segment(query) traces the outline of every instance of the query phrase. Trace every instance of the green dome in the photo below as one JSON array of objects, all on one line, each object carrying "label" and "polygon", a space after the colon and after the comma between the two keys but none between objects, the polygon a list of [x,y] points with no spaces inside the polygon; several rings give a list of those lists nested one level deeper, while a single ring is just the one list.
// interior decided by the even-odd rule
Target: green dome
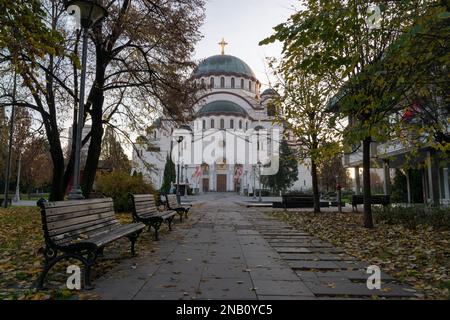
[{"label": "green dome", "polygon": [[230,114],[242,116],[244,117],[247,116],[247,112],[240,106],[235,103],[228,101],[222,100],[220,101],[216,101],[209,103],[205,105],[199,110],[198,114],[201,116],[209,115],[214,114]]},{"label": "green dome", "polygon": [[245,62],[238,58],[230,55],[216,55],[206,59],[202,61],[194,72],[194,76],[199,77],[204,76],[215,75],[230,74],[238,76],[244,76],[256,80],[255,75],[249,66]]}]

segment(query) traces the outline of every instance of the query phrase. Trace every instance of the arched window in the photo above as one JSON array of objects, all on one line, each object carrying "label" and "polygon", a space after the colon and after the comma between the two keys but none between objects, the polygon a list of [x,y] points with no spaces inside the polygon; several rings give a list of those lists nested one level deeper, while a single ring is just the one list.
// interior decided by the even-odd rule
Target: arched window
[{"label": "arched window", "polygon": [[220,119],[220,129],[224,129],[225,128],[225,124],[224,119]]},{"label": "arched window", "polygon": [[242,120],[240,120],[239,123],[239,129],[242,129]]},{"label": "arched window", "polygon": [[234,129],[234,121],[232,118],[230,121],[230,129]]},{"label": "arched window", "polygon": [[244,89],[244,79],[241,79],[241,89]]},{"label": "arched window", "polygon": [[249,91],[252,91],[252,83],[253,82],[249,81]]},{"label": "arched window", "polygon": [[201,82],[201,87],[205,87],[205,81],[202,77]]},{"label": "arched window", "polygon": [[231,78],[231,88],[233,88],[234,90],[235,86],[235,78]]},{"label": "arched window", "polygon": [[215,124],[214,121],[214,119],[211,119],[211,128],[213,129]]},{"label": "arched window", "polygon": [[205,130],[206,128],[206,120],[203,120],[202,123],[202,129]]},{"label": "arched window", "polygon": [[245,129],[247,132],[248,128],[248,122],[246,122],[246,127]]},{"label": "arched window", "polygon": [[214,88],[214,79],[212,76],[210,79],[210,87],[213,88]]},{"label": "arched window", "polygon": [[225,79],[226,78],[222,77],[221,76],[220,83],[221,88],[224,88],[225,86]]}]

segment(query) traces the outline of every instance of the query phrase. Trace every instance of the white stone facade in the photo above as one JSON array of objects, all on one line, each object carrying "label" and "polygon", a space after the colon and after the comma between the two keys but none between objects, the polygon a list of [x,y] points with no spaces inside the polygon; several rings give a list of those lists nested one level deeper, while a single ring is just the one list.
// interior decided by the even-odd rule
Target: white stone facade
[{"label": "white stone facade", "polygon": [[[212,56],[216,60],[212,62],[208,58],[200,66],[200,72],[204,66],[207,71],[194,73],[194,79],[206,88],[199,97],[199,101],[194,110],[196,117],[188,126],[182,126],[188,134],[180,145],[172,139],[173,126],[163,118],[156,121],[152,127],[153,131],[149,132],[146,138],[152,145],[151,150],[145,145],[137,144],[137,148],[133,153],[133,171],[142,173],[157,189],[161,187],[166,160],[172,149],[176,155],[180,146],[180,153],[193,149],[193,143],[199,136],[203,137],[208,135],[213,129],[224,135],[229,134],[244,140],[249,141],[256,130],[268,130],[277,129],[281,136],[283,130],[281,126],[273,124],[270,110],[268,108],[273,90],[267,90],[260,95],[261,85],[246,64],[238,58],[230,56]],[[201,161],[188,161],[180,163],[180,182],[188,184],[196,192],[253,192],[253,189],[259,189],[259,171],[257,166],[248,163],[232,161],[232,159],[225,159],[225,163],[218,161],[206,164]],[[307,191],[311,189],[311,176],[308,168],[299,164],[299,179],[291,189]],[[271,148],[263,143],[258,144],[258,148]],[[245,69],[235,68],[235,64],[244,65]],[[151,164],[153,168],[147,168],[143,162]],[[213,150],[214,154],[219,153],[219,150]]]}]

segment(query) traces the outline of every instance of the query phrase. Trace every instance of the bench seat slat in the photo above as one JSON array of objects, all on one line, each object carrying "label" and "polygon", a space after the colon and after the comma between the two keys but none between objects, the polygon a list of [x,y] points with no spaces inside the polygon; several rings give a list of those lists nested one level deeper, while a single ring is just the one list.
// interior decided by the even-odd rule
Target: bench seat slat
[{"label": "bench seat slat", "polygon": [[78,226],[74,226],[66,228],[58,229],[49,231],[49,235],[53,237],[58,237],[61,235],[68,234],[66,235],[75,234],[79,234],[84,233],[88,234],[93,230],[97,230],[101,228],[107,227],[120,224],[117,220],[109,218],[105,219],[99,220],[94,222],[96,223],[86,223]]},{"label": "bench seat slat", "polygon": [[140,223],[130,223],[132,224],[122,225],[114,229],[109,232],[106,232],[101,234],[95,235],[86,240],[80,241],[81,243],[85,242],[89,243],[93,243],[99,247],[102,247],[107,244],[144,228],[145,226]]},{"label": "bench seat slat", "polygon": [[[63,205],[64,201],[56,202],[59,205],[55,206],[53,202],[45,202],[46,215],[48,216],[80,211],[98,208],[109,207],[113,206],[112,198],[105,198],[103,199],[78,200],[79,204],[67,205],[68,206]],[[72,202],[71,200],[67,202]]]},{"label": "bench seat slat", "polygon": [[50,222],[57,221],[61,221],[67,219],[69,219],[75,217],[80,217],[90,215],[94,215],[100,213],[111,211],[112,213],[115,209],[111,206],[102,206],[104,207],[90,208],[81,208],[79,209],[81,210],[68,212],[46,216],[46,221]]},{"label": "bench seat slat", "polygon": [[49,230],[52,230],[74,226],[89,223],[95,224],[99,220],[105,219],[106,218],[115,219],[114,212],[110,211],[101,212],[94,214],[86,215],[82,215],[77,217],[73,217],[69,219],[60,220],[60,221],[47,222],[47,226]]}]

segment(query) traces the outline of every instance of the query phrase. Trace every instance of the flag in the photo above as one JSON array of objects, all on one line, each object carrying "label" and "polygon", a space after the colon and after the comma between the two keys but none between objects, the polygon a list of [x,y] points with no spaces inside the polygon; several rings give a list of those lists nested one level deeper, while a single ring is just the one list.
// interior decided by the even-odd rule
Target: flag
[{"label": "flag", "polygon": [[234,179],[236,182],[239,181],[243,173],[243,169],[242,166],[239,166],[235,168],[235,172]]}]

